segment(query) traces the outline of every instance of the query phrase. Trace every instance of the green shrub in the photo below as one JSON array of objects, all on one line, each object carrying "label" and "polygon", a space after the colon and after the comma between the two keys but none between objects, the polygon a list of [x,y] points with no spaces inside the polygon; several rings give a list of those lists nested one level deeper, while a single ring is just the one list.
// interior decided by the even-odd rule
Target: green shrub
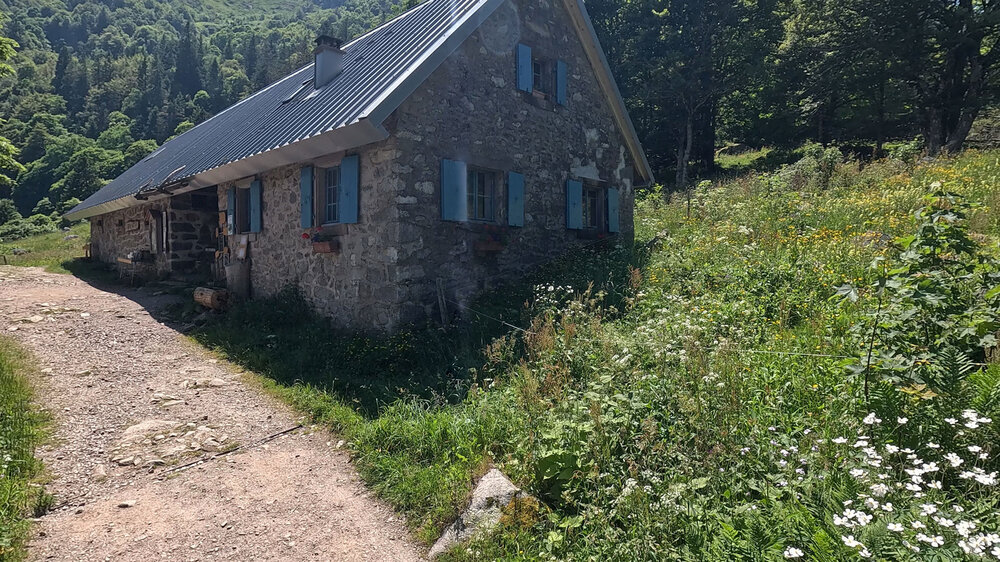
[{"label": "green shrub", "polygon": [[56,225],[50,217],[42,214],[37,214],[30,217],[13,220],[0,226],[0,242],[8,242],[55,231],[57,229]]}]

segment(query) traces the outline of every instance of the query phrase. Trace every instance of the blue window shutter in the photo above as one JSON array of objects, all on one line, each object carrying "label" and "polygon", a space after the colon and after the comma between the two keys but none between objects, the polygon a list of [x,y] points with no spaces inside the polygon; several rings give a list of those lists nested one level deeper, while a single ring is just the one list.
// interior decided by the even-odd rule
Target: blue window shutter
[{"label": "blue window shutter", "polygon": [[262,204],[261,181],[258,179],[252,182],[250,186],[249,203],[250,233],[259,233],[262,229]]},{"label": "blue window shutter", "polygon": [[467,168],[466,163],[444,159],[442,163],[441,176],[441,206],[442,220],[458,222],[464,222],[468,220],[468,185]]},{"label": "blue window shutter", "polygon": [[556,102],[561,105],[566,105],[567,99],[567,66],[565,62],[561,60],[558,60],[556,66]]},{"label": "blue window shutter", "polygon": [[517,85],[518,89],[530,93],[533,89],[532,51],[530,47],[522,44],[517,44]]},{"label": "blue window shutter", "polygon": [[583,186],[581,181],[569,180],[566,185],[566,216],[567,228],[573,230],[581,230],[583,227],[583,203],[582,199],[583,193]]},{"label": "blue window shutter", "polygon": [[607,193],[608,230],[611,233],[616,233],[620,232],[619,198],[619,191],[615,188],[608,188]]},{"label": "blue window shutter", "polygon": [[313,205],[314,187],[313,176],[314,170],[312,166],[306,166],[301,169],[300,191],[301,193],[301,228],[313,228]]},{"label": "blue window shutter", "polygon": [[234,186],[228,190],[227,195],[227,235],[233,235],[237,234],[236,229],[236,188]]},{"label": "blue window shutter", "polygon": [[358,155],[352,155],[343,158],[340,168],[340,180],[338,208],[340,223],[349,224],[358,223],[359,215],[359,191],[360,171]]},{"label": "blue window shutter", "polygon": [[523,227],[525,219],[524,196],[524,177],[521,173],[510,172],[508,175],[508,222],[510,226],[519,227]]}]

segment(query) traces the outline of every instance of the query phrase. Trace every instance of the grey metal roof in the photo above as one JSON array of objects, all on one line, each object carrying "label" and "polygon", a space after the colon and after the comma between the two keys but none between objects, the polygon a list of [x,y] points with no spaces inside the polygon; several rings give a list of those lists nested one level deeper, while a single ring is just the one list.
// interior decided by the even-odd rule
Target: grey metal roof
[{"label": "grey metal roof", "polygon": [[[424,62],[430,52],[440,48],[472,15],[486,7],[492,12],[500,2],[496,0],[429,0],[345,45],[344,71],[329,83],[317,89],[312,87],[313,65],[309,65],[227,109],[167,143],[67,213],[70,218],[83,218],[94,215],[86,210],[162,186],[177,183],[201,173],[353,124],[364,118],[410,73]],[[486,13],[475,18],[475,26],[490,14]]]},{"label": "grey metal roof", "polygon": [[[314,89],[312,63],[227,109],[167,143],[67,213],[68,219],[79,220],[134,205],[144,199],[166,196],[164,189],[173,193],[194,190],[374,142],[389,137],[381,123],[506,0],[429,0],[345,45],[344,71],[329,83]],[[632,153],[641,177],[652,182],[652,174],[582,0],[561,0],[571,16]]]}]

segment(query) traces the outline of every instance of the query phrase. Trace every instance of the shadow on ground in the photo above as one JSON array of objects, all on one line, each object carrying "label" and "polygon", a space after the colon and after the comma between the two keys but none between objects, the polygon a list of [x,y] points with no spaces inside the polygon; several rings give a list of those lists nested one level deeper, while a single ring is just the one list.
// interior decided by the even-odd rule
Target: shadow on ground
[{"label": "shadow on ground", "polygon": [[[531,322],[535,287],[540,284],[566,286],[582,290],[592,285],[605,293],[605,304],[621,309],[634,271],[645,263],[646,248],[610,248],[606,244],[583,249],[541,268],[519,283],[501,287],[474,302],[458,324],[447,329],[433,324],[411,326],[393,335],[350,333],[333,328],[328,320],[315,314],[298,294],[289,290],[277,298],[242,303],[193,331],[191,335],[201,344],[219,352],[234,362],[283,386],[307,385],[329,393],[366,416],[377,416],[382,408],[402,398],[417,398],[439,403],[458,403],[472,386],[491,376],[483,368],[491,342]],[[509,345],[517,345],[515,337]]]},{"label": "shadow on ground", "polygon": [[434,323],[410,326],[394,334],[362,334],[335,329],[328,319],[316,315],[301,297],[290,289],[277,297],[236,304],[223,314],[207,313],[192,301],[193,286],[176,283],[152,283],[137,287],[128,286],[109,266],[87,259],[66,260],[61,265],[79,279],[99,289],[121,295],[146,309],[155,319],[218,352],[231,361],[286,387],[303,385],[326,391],[364,416],[376,416],[382,408],[402,398],[417,398],[439,403],[458,403],[472,386],[491,375],[482,371],[490,343],[531,323],[536,286],[562,286],[583,290],[593,285],[595,292],[603,292],[605,305],[622,310],[634,269],[642,269],[648,255],[646,246],[621,248],[605,242],[581,249],[541,267],[520,282],[498,288],[475,301],[456,324],[445,329]]}]

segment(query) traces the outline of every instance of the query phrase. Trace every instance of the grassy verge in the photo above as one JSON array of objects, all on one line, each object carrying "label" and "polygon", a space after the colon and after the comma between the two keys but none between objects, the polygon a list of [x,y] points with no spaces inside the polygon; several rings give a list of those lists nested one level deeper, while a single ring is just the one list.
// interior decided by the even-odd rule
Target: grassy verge
[{"label": "grassy verge", "polygon": [[32,455],[41,435],[40,431],[43,420],[31,405],[31,389],[25,377],[27,370],[31,368],[31,362],[25,352],[8,339],[0,337],[0,560],[21,560],[24,556],[23,543],[27,536],[28,528],[26,517],[44,510],[48,498],[40,488],[32,486],[32,482],[42,466]]},{"label": "grassy verge", "polygon": [[[88,221],[73,226],[69,231],[59,231],[8,242],[0,243],[0,254],[5,256],[9,265],[44,267],[48,272],[61,273],[77,272],[86,267],[81,259],[84,255],[84,245],[89,241],[90,229]],[[14,249],[27,251],[15,256]],[[76,236],[77,238],[65,239],[69,236]]]},{"label": "grassy verge", "polygon": [[[698,189],[689,203],[653,194],[637,205],[638,247],[656,247],[648,257],[628,249],[590,252],[555,265],[508,295],[489,295],[474,307],[527,329],[508,333],[483,317],[452,333],[418,329],[390,339],[339,336],[294,301],[246,305],[195,337],[270,380],[274,390],[349,438],[361,474],[377,492],[407,515],[421,537],[430,542],[461,508],[476,476],[495,464],[541,501],[506,516],[498,532],[448,554],[453,559],[663,560],[872,559],[938,560],[1000,558],[997,479],[1000,412],[1000,367],[984,366],[1000,326],[996,240],[1000,234],[1000,153],[978,153],[918,166],[891,160],[862,167],[840,161],[839,152],[813,149],[794,165]],[[969,210],[964,200],[984,205]]]}]

